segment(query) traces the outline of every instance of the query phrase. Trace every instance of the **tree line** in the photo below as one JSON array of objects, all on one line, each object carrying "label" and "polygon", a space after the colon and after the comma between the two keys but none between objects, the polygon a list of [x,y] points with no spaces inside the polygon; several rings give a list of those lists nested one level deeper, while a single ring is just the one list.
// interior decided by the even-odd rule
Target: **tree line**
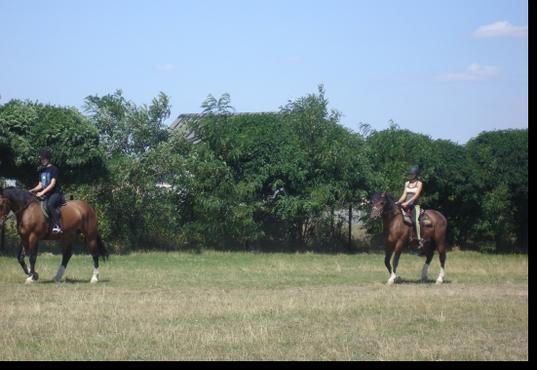
[{"label": "tree line", "polygon": [[[463,145],[402,129],[393,122],[388,129],[377,131],[364,123],[357,132],[342,126],[340,113],[330,109],[324,88],[320,86],[317,92],[285,103],[277,112],[245,115],[235,114],[228,94],[217,99],[210,95],[201,106],[202,114],[180,130],[170,130],[165,123],[170,117],[170,98],[162,92],[149,104],[137,105],[126,99],[121,90],[102,96],[93,95],[86,98],[82,110],[30,101],[12,100],[0,106],[0,178],[16,179],[27,188],[37,182],[38,148],[49,148],[53,153],[53,161],[60,169],[62,187],[69,196],[86,200],[97,209],[102,236],[118,251],[137,249],[189,249],[210,248],[233,249],[277,248],[285,250],[342,250],[350,248],[346,227],[335,215],[336,211],[358,209],[368,212],[368,200],[375,191],[387,191],[399,197],[410,165],[420,165],[424,186],[423,207],[437,209],[446,215],[449,223],[448,242],[461,248],[500,252],[527,251],[528,235],[528,130],[485,131]],[[371,237],[381,233],[381,223],[363,218],[363,227]]]}]

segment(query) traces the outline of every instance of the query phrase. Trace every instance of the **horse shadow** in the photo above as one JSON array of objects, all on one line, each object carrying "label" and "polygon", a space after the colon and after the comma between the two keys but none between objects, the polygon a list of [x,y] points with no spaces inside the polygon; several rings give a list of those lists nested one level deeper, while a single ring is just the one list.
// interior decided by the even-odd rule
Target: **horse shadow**
[{"label": "horse shadow", "polygon": [[[423,281],[420,279],[410,279],[398,278],[395,282],[395,284],[408,285],[436,285],[436,280],[434,279],[428,279],[427,281]],[[445,280],[444,279],[443,284],[449,284],[452,282],[449,280]]]},{"label": "horse shadow", "polygon": [[[53,279],[49,280],[45,280],[40,283],[45,284],[91,284],[89,279],[73,279],[67,278],[59,282],[57,282]],[[98,283],[106,283],[111,281],[108,279],[103,279],[98,281],[100,282]]]}]

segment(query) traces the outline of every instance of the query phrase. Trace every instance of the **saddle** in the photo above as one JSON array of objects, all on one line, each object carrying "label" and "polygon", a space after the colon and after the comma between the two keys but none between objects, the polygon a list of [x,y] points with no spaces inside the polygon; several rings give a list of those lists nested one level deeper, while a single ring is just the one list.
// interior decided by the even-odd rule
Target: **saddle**
[{"label": "saddle", "polygon": [[[51,216],[48,209],[46,202],[47,201],[41,200],[43,201],[39,201],[41,210],[43,214],[47,220],[50,220]],[[59,208],[60,210],[60,217],[61,215],[61,208],[63,208],[67,203],[65,202],[61,204]]]},{"label": "saddle", "polygon": [[[420,223],[421,226],[428,226],[428,227],[432,226],[432,222],[431,220],[426,213],[425,209],[420,209],[420,214],[418,215],[418,219]],[[411,216],[412,216],[411,212],[406,212],[402,207],[401,210],[403,215],[404,221],[404,222],[409,225],[413,227],[414,223]]]}]

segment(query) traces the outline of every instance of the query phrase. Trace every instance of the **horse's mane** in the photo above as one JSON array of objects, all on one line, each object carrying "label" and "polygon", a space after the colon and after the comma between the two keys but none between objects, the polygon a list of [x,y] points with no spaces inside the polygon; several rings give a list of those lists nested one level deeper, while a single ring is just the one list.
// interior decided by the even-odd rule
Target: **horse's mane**
[{"label": "horse's mane", "polygon": [[33,194],[28,191],[24,190],[14,187],[6,187],[8,188],[0,189],[0,195],[9,198],[17,203],[24,204],[38,199]]},{"label": "horse's mane", "polygon": [[375,202],[378,201],[380,198],[384,197],[389,204],[392,205],[395,203],[395,202],[392,196],[387,192],[378,192],[374,194],[372,199],[374,203]]},{"label": "horse's mane", "polygon": [[386,193],[386,198],[388,202],[391,206],[394,206],[395,205],[395,201],[393,197],[388,193]]}]

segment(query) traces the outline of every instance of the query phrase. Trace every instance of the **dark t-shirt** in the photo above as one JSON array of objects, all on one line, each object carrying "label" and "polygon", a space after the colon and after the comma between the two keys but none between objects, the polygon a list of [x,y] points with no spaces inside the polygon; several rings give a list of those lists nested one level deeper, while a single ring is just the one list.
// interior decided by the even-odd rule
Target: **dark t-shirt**
[{"label": "dark t-shirt", "polygon": [[45,188],[50,184],[50,183],[52,179],[56,179],[56,184],[52,190],[48,193],[51,194],[57,192],[61,192],[61,189],[58,180],[59,171],[57,167],[53,165],[51,165],[41,170],[40,175],[40,181],[44,189]]}]

